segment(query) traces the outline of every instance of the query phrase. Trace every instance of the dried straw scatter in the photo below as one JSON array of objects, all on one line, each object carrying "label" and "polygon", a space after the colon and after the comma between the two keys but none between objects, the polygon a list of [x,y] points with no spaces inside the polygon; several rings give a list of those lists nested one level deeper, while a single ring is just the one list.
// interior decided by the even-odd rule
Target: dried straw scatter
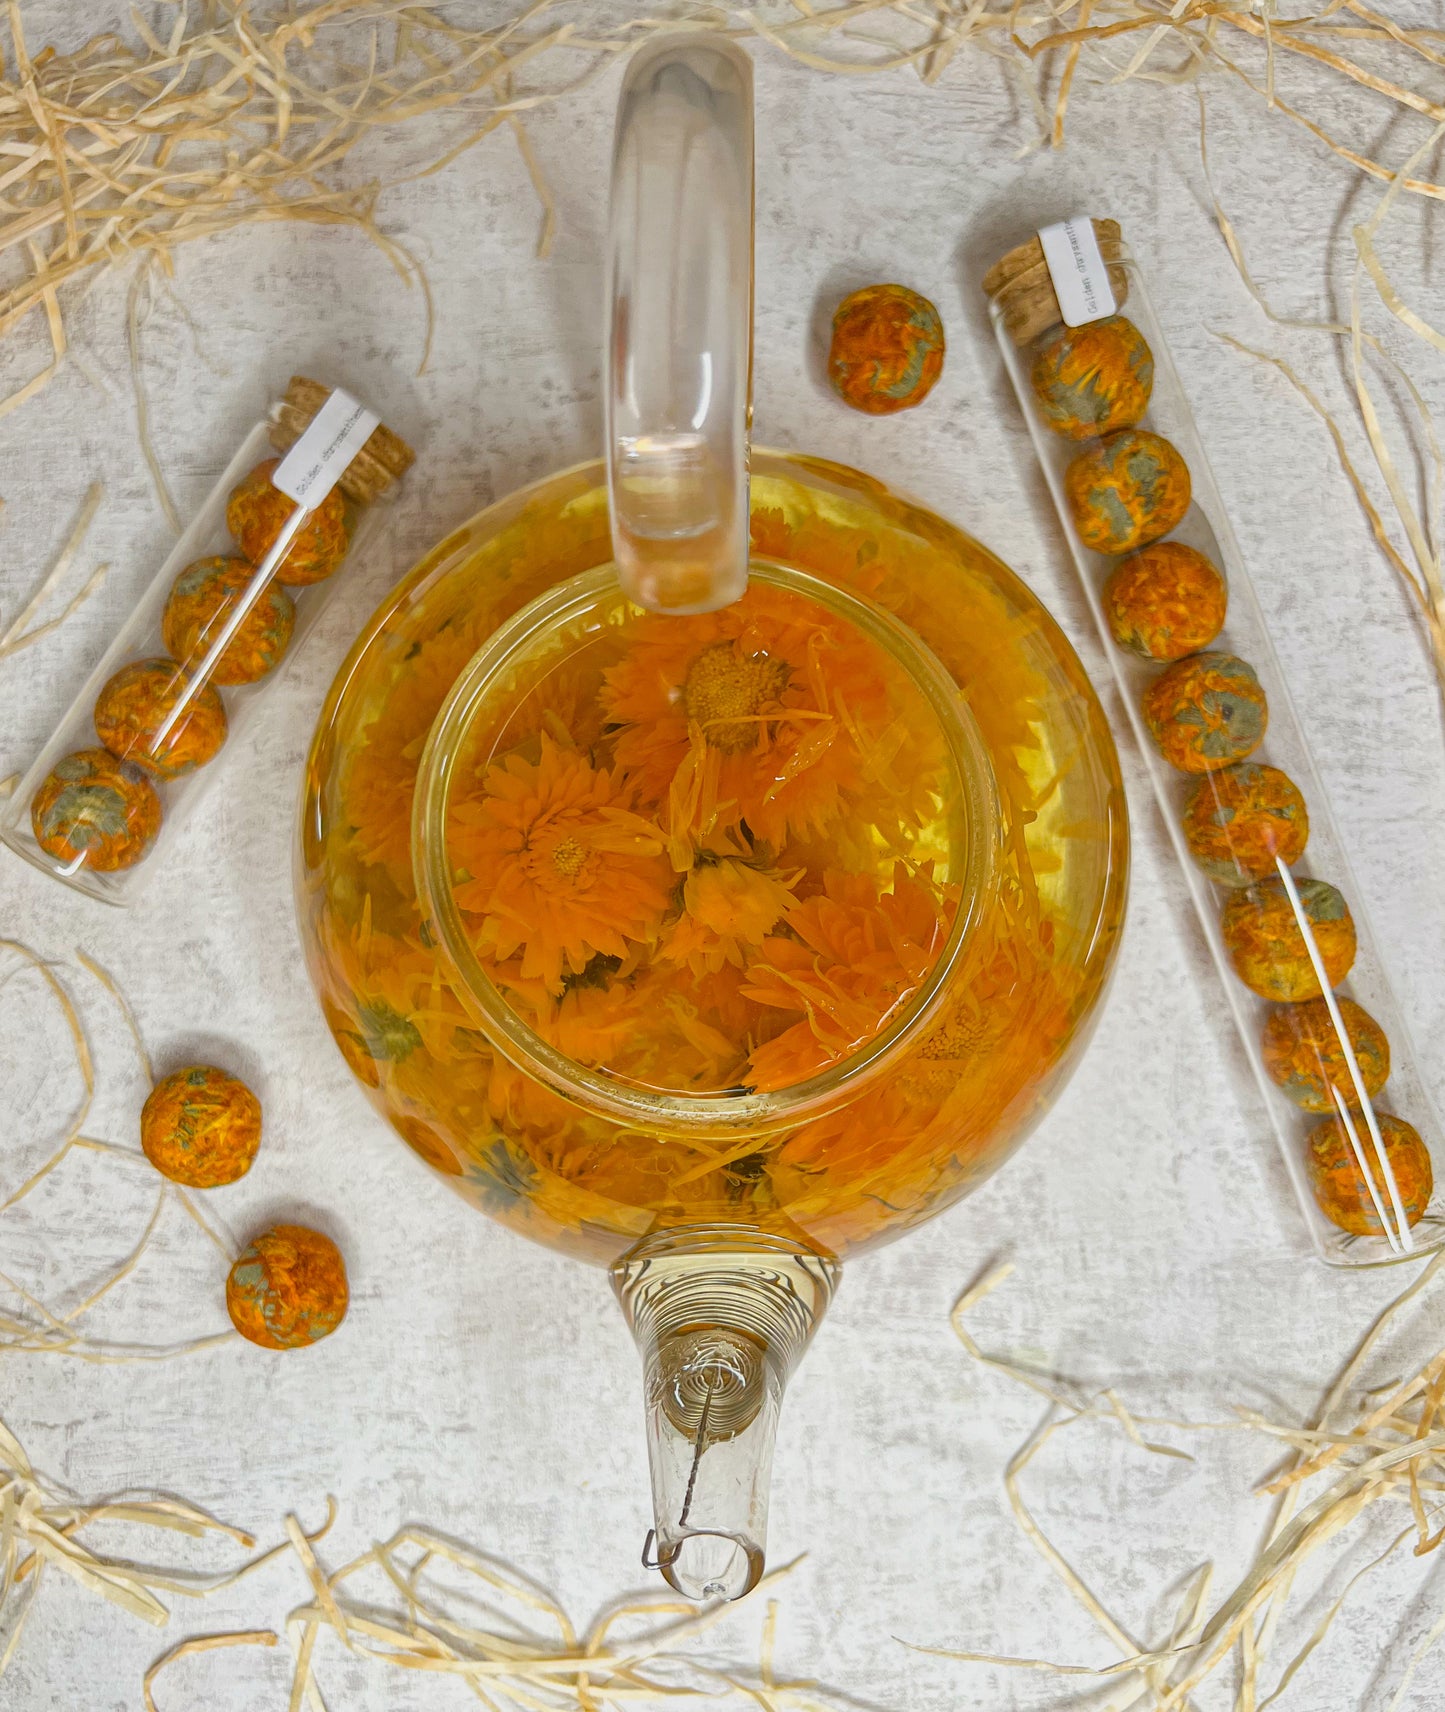
[{"label": "dried straw scatter", "polygon": [[[1436,422],[1420,388],[1378,335],[1365,325],[1371,289],[1375,304],[1430,347],[1445,353],[1445,336],[1401,298],[1379,254],[1379,234],[1404,193],[1416,184],[1411,174],[1445,142],[1445,116],[1389,177],[1389,186],[1367,218],[1351,227],[1354,262],[1350,279],[1348,321],[1302,321],[1278,314],[1255,283],[1236,232],[1214,189],[1208,150],[1203,90],[1198,92],[1201,163],[1219,231],[1245,288],[1268,319],[1277,326],[1347,343],[1349,376],[1361,426],[1405,545],[1398,545],[1358,468],[1337,418],[1285,358],[1255,349],[1225,332],[1216,334],[1224,343],[1279,372],[1324,424],[1341,467],[1379,549],[1398,576],[1425,629],[1439,686],[1445,691],[1445,521],[1440,513],[1445,484],[1445,459]],[[1408,401],[1409,457],[1415,467],[1403,474],[1383,422],[1378,390],[1380,375]]]},{"label": "dried straw scatter", "polygon": [[[1439,465],[1433,423],[1419,425],[1418,470],[1401,475],[1365,372],[1365,355],[1389,363],[1357,313],[1361,282],[1367,279],[1393,317],[1439,350],[1445,338],[1395,292],[1378,251],[1378,227],[1396,196],[1445,197],[1431,166],[1445,120],[1445,28],[1410,23],[1363,0],[1338,0],[1282,18],[1275,0],[1029,0],[991,7],[957,0],[764,0],[754,7],[722,0],[665,0],[634,15],[585,0],[538,0],[478,23],[475,8],[378,0],[180,0],[161,10],[170,27],[153,26],[133,7],[127,34],[102,34],[69,51],[27,39],[20,0],[0,0],[0,160],[0,341],[30,316],[44,317],[50,359],[0,401],[0,416],[37,396],[67,353],[66,306],[96,271],[131,266],[130,339],[140,441],[167,516],[180,525],[149,440],[137,320],[155,267],[169,269],[178,244],[278,219],[353,228],[379,247],[404,279],[430,296],[423,268],[385,229],[385,192],[438,172],[499,129],[519,148],[542,205],[541,249],[552,237],[553,201],[524,130],[527,113],[570,97],[640,39],[681,24],[730,32],[821,73],[849,77],[903,70],[936,85],[968,55],[988,54],[1020,90],[1040,144],[1063,144],[1068,106],[1084,79],[1119,102],[1134,79],[1172,87],[1220,80],[1244,88],[1342,160],[1390,188],[1375,218],[1354,230],[1358,261],[1349,335],[1357,411],[1406,542],[1397,546],[1359,474],[1337,423],[1282,359],[1269,356],[1322,415],[1377,540],[1419,608],[1445,683],[1445,606],[1438,534],[1410,498]],[[1400,121],[1414,151],[1402,166],[1376,157],[1381,135],[1395,143]],[[1312,113],[1324,89],[1352,100],[1329,100],[1330,125]],[[377,143],[385,142],[386,170],[376,168]],[[1398,376],[1422,413],[1418,389]]]},{"label": "dried straw scatter", "polygon": [[[57,1009],[72,1050],[79,1087],[78,1106],[59,1120],[59,1132],[48,1141],[37,1138],[46,1157],[0,1199],[0,1254],[8,1254],[0,1269],[0,1354],[53,1354],[94,1364],[145,1362],[170,1359],[237,1339],[231,1328],[179,1341],[155,1343],[95,1336],[87,1329],[88,1316],[134,1274],[151,1248],[162,1221],[172,1207],[195,1224],[221,1253],[223,1268],[233,1260],[232,1244],[216,1229],[182,1187],[158,1179],[138,1147],[87,1133],[96,1091],[95,1061],[82,1012],[60,969],[23,943],[0,937],[0,982],[9,986],[18,974],[28,972],[34,979],[28,987],[17,983],[11,996],[20,1005],[45,999]],[[69,1162],[87,1153],[115,1160],[117,1171],[137,1172],[159,1184],[148,1216],[129,1251],[98,1280],[75,1286],[65,1306],[54,1306],[6,1269],[27,1200]],[[133,1011],[110,975],[83,952],[75,953],[77,965],[118,1010],[148,1088],[155,1078]],[[7,1152],[13,1157],[29,1152],[33,1137],[9,1136]],[[30,1234],[48,1249],[49,1238],[42,1228]],[[51,1115],[46,1102],[38,1102],[38,1122]]]},{"label": "dried straw scatter", "polygon": [[58,629],[100,586],[109,567],[104,563],[97,565],[87,580],[58,613],[46,619],[38,617],[53,592],[62,585],[80,549],[104,498],[104,488],[98,481],[89,488],[76,521],[59,554],[26,603],[0,632],[0,660],[27,649]]},{"label": "dried straw scatter", "polygon": [[[1189,1712],[1197,1690],[1233,1670],[1235,1712],[1257,1712],[1281,1695],[1327,1637],[1358,1583],[1408,1545],[1418,1557],[1439,1549],[1445,1533],[1445,1349],[1379,1384],[1386,1343],[1413,1303],[1422,1319],[1438,1311],[1445,1256],[1436,1256],[1368,1328],[1309,1420],[1282,1422],[1251,1409],[1203,1422],[1137,1412],[1113,1389],[1096,1390],[986,1351],[969,1330],[970,1316],[1013,1270],[1000,1266],[967,1291],[954,1308],[953,1327],[973,1361],[1044,1398],[1050,1412],[1009,1462],[1004,1485],[1020,1529],[1118,1651],[1115,1663],[1075,1664],[937,1647],[915,1648],[947,1658],[1095,1682],[1110,1689],[1110,1712]],[[253,1537],[176,1498],[81,1502],[40,1477],[15,1437],[0,1425],[0,1676],[9,1662],[42,1576],[57,1570],[144,1620],[163,1626],[169,1616],[161,1594],[203,1598],[280,1559],[298,1572],[307,1595],[277,1626],[196,1635],[159,1653],[144,1677],[145,1707],[160,1712],[159,1680],[194,1655],[219,1649],[288,1647],[291,1712],[326,1706],[326,1676],[342,1660],[456,1682],[493,1712],[600,1712],[674,1700],[776,1712],[839,1712],[844,1704],[810,1681],[783,1678],[772,1663],[778,1604],[767,1597],[757,1662],[750,1670],[708,1659],[696,1642],[740,1608],[698,1607],[663,1592],[608,1603],[587,1625],[577,1625],[554,1595],[499,1557],[468,1547],[433,1527],[414,1523],[331,1569],[319,1549],[336,1519],[334,1504],[312,1534],[288,1515],[279,1543],[224,1572],[206,1575],[102,1553],[89,1542],[95,1525],[118,1521],[200,1537],[220,1533],[253,1553]],[[1142,1646],[1053,1542],[1030,1507],[1024,1477],[1059,1432],[1083,1425],[1109,1430],[1125,1451],[1190,1460],[1190,1453],[1154,1436],[1248,1435],[1284,1459],[1257,1491],[1273,1505],[1263,1542],[1235,1586],[1218,1598],[1208,1562],[1187,1577],[1174,1619],[1159,1645]],[[1296,1585],[1328,1546],[1349,1576],[1322,1614],[1300,1618]],[[1401,1706],[1445,1624],[1440,1613],[1408,1661],[1389,1707]],[[1366,1543],[1367,1523],[1382,1509],[1401,1519],[1383,1552]],[[790,1565],[764,1579],[769,1593],[797,1567]],[[1288,1656],[1280,1656],[1283,1633],[1295,1635]]]},{"label": "dried straw scatter", "polygon": [[[985,1351],[968,1327],[969,1316],[1012,1272],[1010,1265],[996,1267],[961,1297],[953,1311],[953,1327],[972,1360],[1045,1398],[1049,1412],[1007,1465],[1004,1488],[1019,1528],[1120,1654],[1115,1662],[1096,1666],[927,1647],[939,1656],[1119,1685],[1107,1703],[1112,1712],[1188,1712],[1197,1688],[1233,1671],[1236,1712],[1255,1712],[1279,1697],[1323,1641],[1358,1583],[1408,1544],[1418,1557],[1437,1551],[1445,1537],[1445,1350],[1437,1346],[1403,1378],[1391,1366],[1381,1382],[1383,1345],[1413,1303],[1423,1324],[1438,1323],[1445,1254],[1437,1254],[1371,1324],[1307,1421],[1276,1420],[1252,1409],[1236,1408],[1232,1417],[1195,1421],[1132,1411],[1115,1389],[1096,1390]],[[1146,1433],[1252,1435],[1284,1453],[1283,1466],[1255,1490],[1274,1501],[1263,1541],[1242,1576],[1221,1599],[1213,1596],[1213,1566],[1206,1561],[1188,1578],[1170,1630],[1156,1647],[1140,1644],[1050,1538],[1028,1505],[1023,1476],[1057,1433],[1087,1423],[1104,1424],[1136,1452],[1190,1460],[1190,1452],[1149,1438]],[[1296,1582],[1331,1543],[1349,1579],[1288,1658],[1278,1657],[1281,1630],[1300,1626]],[[1403,1705],[1426,1654],[1445,1633],[1443,1609],[1408,1662],[1387,1712]],[[1366,1529],[1382,1512],[1399,1519],[1385,1551],[1371,1551]]]},{"label": "dried straw scatter", "polygon": [[[403,276],[426,285],[417,263],[380,225],[380,200],[389,187],[437,172],[501,127],[513,134],[543,201],[543,248],[551,232],[552,204],[522,128],[528,111],[565,97],[646,34],[683,23],[750,36],[812,69],[846,76],[910,67],[924,83],[937,83],[966,49],[994,55],[1026,92],[1044,141],[1063,142],[1066,110],[1082,66],[1112,83],[1137,78],[1180,84],[1207,69],[1241,83],[1358,169],[1388,181],[1393,171],[1368,153],[1367,136],[1337,137],[1289,99],[1292,70],[1330,74],[1391,112],[1439,123],[1445,110],[1421,90],[1441,63],[1445,31],[1407,28],[1359,0],[1343,0],[1299,18],[1279,18],[1272,0],[1227,6],[1200,0],[1026,0],[993,8],[934,0],[858,0],[817,8],[806,0],[766,0],[758,6],[671,0],[636,16],[574,0],[539,0],[479,26],[475,9],[411,4],[404,0],[321,0],[287,7],[254,0],[200,0],[172,5],[170,28],[160,35],[132,8],[130,36],[99,35],[72,52],[27,40],[19,0],[5,0],[10,39],[0,95],[0,338],[33,311],[46,317],[50,361],[0,404],[0,413],[35,397],[66,355],[63,295],[92,270],[139,258],[167,266],[176,244],[256,221],[291,220],[354,227],[380,246]],[[368,164],[368,142],[404,131],[413,145],[411,160],[380,175]],[[1439,198],[1445,186],[1411,173],[1403,188]]]},{"label": "dried straw scatter", "polygon": [[[16,1436],[0,1420],[0,1678],[11,1663],[41,1584],[60,1574],[145,1622],[164,1627],[170,1614],[162,1593],[196,1600],[228,1588],[293,1547],[291,1538],[229,1570],[207,1574],[179,1568],[164,1569],[103,1550],[93,1543],[93,1530],[104,1523],[200,1539],[219,1534],[252,1553],[254,1538],[187,1502],[169,1497],[83,1501],[38,1474]],[[325,1533],[335,1515],[329,1511],[325,1527],[305,1540],[308,1547]],[[154,1538],[147,1537],[145,1546],[155,1550]]]},{"label": "dried straw scatter", "polygon": [[[426,1526],[409,1526],[334,1571],[326,1572],[293,1517],[287,1519],[288,1537],[311,1586],[312,1599],[289,1615],[284,1628],[296,1659],[290,1706],[321,1705],[322,1639],[363,1661],[459,1682],[493,1712],[608,1712],[629,1705],[658,1705],[674,1700],[726,1710],[747,1704],[767,1712],[838,1712],[838,1702],[822,1697],[811,1682],[780,1679],[772,1661],[777,1604],[767,1600],[757,1667],[749,1672],[718,1664],[697,1653],[695,1641],[739,1609],[719,1602],[703,1608],[663,1593],[609,1603],[584,1627],[578,1627],[554,1596],[500,1559],[466,1548]],[[764,1578],[749,1608],[791,1572],[792,1564]]]},{"label": "dried straw scatter", "polygon": [[[10,1666],[42,1583],[61,1574],[141,1620],[163,1628],[171,1616],[165,1595],[199,1601],[227,1589],[281,1559],[293,1565],[310,1595],[281,1626],[293,1659],[289,1709],[323,1708],[324,1654],[332,1647],[363,1663],[458,1681],[492,1712],[600,1712],[630,1704],[691,1700],[719,1710],[748,1704],[768,1712],[838,1712],[809,1682],[780,1678],[772,1664],[778,1603],[767,1599],[757,1665],[749,1671],[710,1661],[696,1649],[696,1640],[737,1610],[724,1603],[700,1608],[665,1594],[612,1602],[582,1628],[546,1590],[498,1557],[475,1551],[426,1526],[411,1525],[333,1570],[323,1569],[317,1550],[337,1519],[329,1500],[322,1525],[309,1534],[289,1515],[280,1542],[257,1554],[253,1537],[179,1498],[82,1501],[39,1474],[15,1435],[0,1420],[0,1678]],[[189,1637],[158,1655],[144,1675],[146,1712],[158,1712],[157,1680],[193,1655],[220,1649],[279,1646],[277,1629],[258,1628]],[[199,1538],[222,1535],[248,1553],[235,1567],[209,1574],[150,1562],[157,1531]],[[134,1559],[95,1544],[95,1530],[106,1523],[145,1531],[144,1558]],[[792,1571],[791,1565],[766,1577],[762,1587],[773,1588]]]}]

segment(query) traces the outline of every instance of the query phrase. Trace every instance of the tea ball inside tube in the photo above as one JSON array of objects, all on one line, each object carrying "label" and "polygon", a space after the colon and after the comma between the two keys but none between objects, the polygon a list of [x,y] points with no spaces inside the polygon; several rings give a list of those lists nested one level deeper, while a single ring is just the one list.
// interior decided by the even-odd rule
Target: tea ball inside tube
[{"label": "tea ball inside tube", "polygon": [[[233,491],[227,503],[226,523],[245,558],[259,565],[296,509],[296,502],[273,486],[271,479],[281,460],[263,460]],[[280,582],[298,587],[322,581],[339,569],[349,545],[345,499],[340,488],[334,486],[301,526],[283,558],[278,573]]]}]

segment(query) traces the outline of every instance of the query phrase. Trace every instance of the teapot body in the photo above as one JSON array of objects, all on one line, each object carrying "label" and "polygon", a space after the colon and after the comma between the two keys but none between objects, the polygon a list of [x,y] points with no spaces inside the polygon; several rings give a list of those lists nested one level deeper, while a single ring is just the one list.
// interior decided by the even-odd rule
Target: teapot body
[{"label": "teapot body", "polygon": [[428,735],[454,684],[497,627],[559,583],[612,561],[605,482],[600,464],[556,475],[489,508],[438,545],[387,598],[354,646],[325,704],[308,764],[296,873],[302,936],[326,1020],[343,1055],[397,1135],[464,1199],[525,1235],[596,1263],[611,1264],[662,1228],[700,1226],[770,1232],[834,1258],[893,1237],[969,1193],[1016,1147],[1049,1104],[1088,1035],[1121,929],[1127,876],[1126,820],[1116,755],[1098,702],[1072,649],[1042,606],[999,560],[968,536],[853,470],[791,455],[756,453],[751,474],[751,540],[757,558],[810,575],[885,609],[932,651],[966,707],[991,768],[991,868],[945,986],[877,1075],[791,1118],[761,1116],[709,1137],[670,1131],[665,1109],[650,1123],[599,1109],[532,1074],[489,1035],[440,949],[417,886],[427,829],[413,827],[413,799]]}]

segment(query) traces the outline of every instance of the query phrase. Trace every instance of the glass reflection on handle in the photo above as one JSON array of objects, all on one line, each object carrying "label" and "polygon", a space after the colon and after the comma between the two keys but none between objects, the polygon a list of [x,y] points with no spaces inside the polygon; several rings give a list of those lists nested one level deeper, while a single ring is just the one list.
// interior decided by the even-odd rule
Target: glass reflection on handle
[{"label": "glass reflection on handle", "polygon": [[679,614],[710,611],[738,599],[746,586],[748,555],[748,444],[751,404],[753,201],[752,67],[746,54],[731,43],[694,32],[667,36],[634,56],[621,92],[614,146],[610,220],[606,433],[613,544],[619,577],[630,598],[655,611]]}]

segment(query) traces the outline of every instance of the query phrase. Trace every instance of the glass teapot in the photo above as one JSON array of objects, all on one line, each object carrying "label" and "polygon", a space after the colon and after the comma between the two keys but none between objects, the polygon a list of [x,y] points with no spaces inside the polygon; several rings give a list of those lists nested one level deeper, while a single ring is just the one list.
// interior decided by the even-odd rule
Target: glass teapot
[{"label": "glass teapot", "polygon": [[607,460],[550,477],[480,513],[428,553],[370,619],[333,684],[308,759],[297,875],[303,938],[326,1019],[343,1055],[399,1136],[467,1201],[523,1234],[606,1268],[642,1354],[655,1522],[643,1557],[688,1596],[738,1598],[762,1575],[773,1436],[785,1384],[836,1288],[841,1261],[904,1232],[970,1192],[1013,1150],[1045,1109],[1085,1041],[1123,920],[1128,838],[1117,760],[1101,710],[1074,653],[1045,610],[999,559],[958,530],[851,469],[787,453],[749,454],[752,261],[751,63],[730,43],[699,33],[662,39],[634,57],[623,88],[614,156]]}]

